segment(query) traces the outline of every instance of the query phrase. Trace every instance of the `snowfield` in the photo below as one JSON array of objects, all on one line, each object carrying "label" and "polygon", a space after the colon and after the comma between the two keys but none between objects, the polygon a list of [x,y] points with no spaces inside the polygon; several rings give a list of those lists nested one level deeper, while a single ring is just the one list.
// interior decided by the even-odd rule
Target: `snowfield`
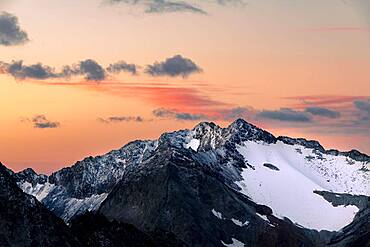
[{"label": "snowfield", "polygon": [[361,170],[366,164],[356,161],[344,156],[338,156],[323,154],[311,149],[298,145],[289,145],[279,141],[275,144],[267,144],[263,142],[248,141],[237,147],[238,152],[243,156],[249,167],[242,170],[242,180],[236,182],[242,193],[248,196],[257,203],[269,206],[273,209],[274,215],[281,218],[286,217],[297,224],[309,229],[336,231],[351,223],[359,209],[354,206],[341,206],[335,207],[319,195],[312,193],[316,190],[361,195],[370,195],[369,174]]},{"label": "snowfield", "polygon": [[33,185],[27,181],[23,183],[19,183],[18,186],[27,194],[35,196],[37,200],[41,202],[55,187],[55,185],[48,182],[44,184],[36,184],[35,186],[31,186]]}]

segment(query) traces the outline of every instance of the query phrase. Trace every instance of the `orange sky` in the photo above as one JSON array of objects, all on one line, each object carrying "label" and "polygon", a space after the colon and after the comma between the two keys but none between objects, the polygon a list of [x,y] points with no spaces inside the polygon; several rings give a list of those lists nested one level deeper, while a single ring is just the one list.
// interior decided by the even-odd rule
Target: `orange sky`
[{"label": "orange sky", "polygon": [[[49,173],[90,155],[101,154],[120,147],[130,140],[137,139],[157,138],[162,132],[192,127],[201,120],[185,121],[173,117],[159,118],[153,115],[153,110],[162,108],[180,113],[199,114],[225,127],[232,119],[225,116],[239,106],[249,110],[240,115],[278,135],[288,135],[319,140],[325,147],[345,150],[355,148],[370,154],[370,113],[363,108],[356,107],[355,100],[367,103],[370,96],[370,29],[368,13],[361,11],[369,7],[365,0],[358,0],[348,3],[333,0],[323,1],[251,1],[244,6],[193,3],[208,11],[207,15],[185,12],[149,14],[143,11],[143,6],[110,5],[99,0],[54,1],[40,0],[35,3],[25,0],[6,0],[0,8],[18,17],[20,27],[27,32],[30,41],[22,45],[0,46],[1,62],[9,63],[13,60],[23,60],[27,65],[39,62],[59,70],[64,65],[74,64],[89,58],[106,67],[111,63],[123,60],[140,66],[139,74],[135,76],[125,73],[110,76],[103,81],[97,82],[86,81],[80,76],[69,79],[62,78],[42,80],[29,78],[20,81],[5,71],[0,77],[0,161],[16,171],[29,166],[40,172]],[[145,66],[171,57],[178,54],[190,59],[204,71],[191,74],[187,78],[165,76],[153,77],[145,73]],[[340,117],[333,119],[318,116],[308,115],[313,120],[308,122],[284,121],[263,117],[259,114],[264,111],[275,111],[285,107],[307,116],[306,107],[320,107],[340,112]],[[34,128],[33,118],[38,115],[44,115],[48,121],[60,123],[56,128]],[[105,123],[98,118],[107,119],[113,116],[142,117],[144,122],[128,121]]]}]

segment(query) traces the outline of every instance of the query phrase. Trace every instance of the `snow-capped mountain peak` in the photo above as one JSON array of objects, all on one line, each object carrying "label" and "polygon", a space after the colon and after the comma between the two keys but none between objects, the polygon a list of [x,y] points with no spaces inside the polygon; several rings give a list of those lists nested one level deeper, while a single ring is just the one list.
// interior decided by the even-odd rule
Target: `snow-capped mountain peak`
[{"label": "snow-capped mountain peak", "polygon": [[[26,193],[34,195],[51,210],[66,221],[84,212],[97,210],[118,183],[126,177],[126,173],[137,173],[141,177],[141,171],[156,157],[170,153],[175,157],[174,162],[198,164],[230,188],[246,196],[256,203],[270,207],[274,215],[283,219],[285,217],[296,224],[307,228],[319,230],[339,230],[353,220],[356,213],[362,209],[357,203],[348,199],[346,195],[363,196],[370,196],[370,157],[357,151],[343,152],[332,150],[326,150],[316,141],[312,141],[301,138],[278,137],[241,119],[238,119],[225,128],[209,122],[202,122],[190,130],[182,130],[162,134],[158,140],[148,141],[134,141],[118,149],[101,156],[89,157],[70,167],[64,168],[48,177],[36,174],[30,169],[14,175],[19,185]],[[330,193],[330,197],[323,197],[321,193]],[[334,203],[326,198],[336,198]]]}]

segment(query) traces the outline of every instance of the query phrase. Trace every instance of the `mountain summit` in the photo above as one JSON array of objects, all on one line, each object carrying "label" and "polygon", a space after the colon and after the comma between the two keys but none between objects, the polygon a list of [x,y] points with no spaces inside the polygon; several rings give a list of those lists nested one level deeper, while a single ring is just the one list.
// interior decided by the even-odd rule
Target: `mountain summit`
[{"label": "mountain summit", "polygon": [[239,118],[225,129],[211,122],[202,122],[190,130],[182,130],[162,134],[158,140],[135,141],[102,156],[88,157],[72,166],[56,171],[51,176],[39,175],[29,169],[10,175],[25,193],[32,195],[52,212],[70,224],[77,224],[88,212],[93,213],[92,217],[105,217],[108,221],[132,225],[141,232],[168,240],[179,246],[325,246],[357,246],[370,245],[369,199],[370,193],[370,157],[357,151],[342,152],[335,150],[325,150],[318,142],[299,138],[277,137]]}]

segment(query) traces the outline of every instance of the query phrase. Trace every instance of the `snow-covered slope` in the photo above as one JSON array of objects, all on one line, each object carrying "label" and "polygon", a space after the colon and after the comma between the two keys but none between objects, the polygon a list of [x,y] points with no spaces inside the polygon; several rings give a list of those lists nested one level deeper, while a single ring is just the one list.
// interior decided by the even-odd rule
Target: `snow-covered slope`
[{"label": "snow-covered slope", "polygon": [[342,156],[335,156],[321,153],[316,150],[299,145],[289,145],[279,141],[272,144],[268,144],[261,142],[248,141],[238,146],[237,150],[241,153],[250,166],[242,171],[242,180],[237,182],[244,193],[257,203],[263,204],[272,208],[275,216],[285,217],[306,228],[321,230],[338,230],[350,223],[359,209],[353,205],[335,207],[313,191],[328,191],[338,193],[346,193],[360,195],[370,195],[369,173],[363,171],[365,163]]},{"label": "snow-covered slope", "polygon": [[[357,204],[348,200],[345,194],[370,196],[370,157],[357,151],[341,152],[334,150],[325,150],[318,142],[286,137],[277,137],[243,120],[239,119],[226,128],[222,128],[213,123],[200,123],[191,130],[182,130],[170,133],[164,133],[157,141],[135,141],[119,149],[102,156],[87,158],[71,167],[65,168],[47,177],[35,174],[29,171],[16,175],[18,184],[25,192],[33,195],[55,213],[67,221],[73,217],[86,211],[95,211],[107,197],[112,189],[131,167],[139,167],[147,162],[155,155],[170,149],[184,162],[196,161],[206,167],[229,187],[244,194],[257,204],[262,204],[271,208],[275,216],[288,219],[305,228],[320,230],[338,230],[349,224],[360,209]],[[315,191],[331,192],[339,201],[335,205]]]}]

